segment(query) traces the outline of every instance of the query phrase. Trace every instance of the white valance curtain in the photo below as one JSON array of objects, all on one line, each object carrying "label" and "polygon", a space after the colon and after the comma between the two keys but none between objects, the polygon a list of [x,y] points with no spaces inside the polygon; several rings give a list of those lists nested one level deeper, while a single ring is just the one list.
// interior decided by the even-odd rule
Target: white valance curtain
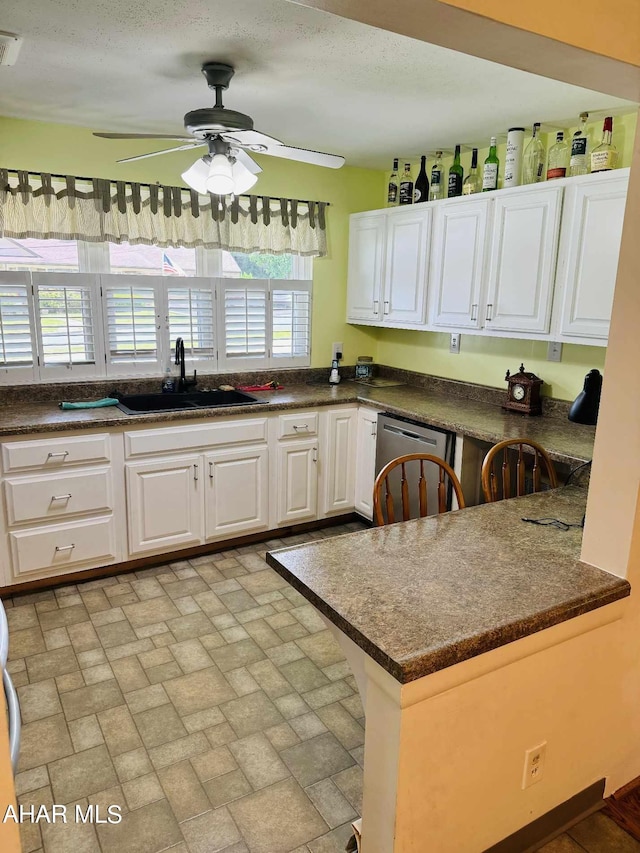
[{"label": "white valance curtain", "polygon": [[192,248],[198,247],[250,253],[287,254],[321,257],[326,255],[326,203],[260,196],[241,196],[237,197],[199,196],[196,192],[175,187],[105,180],[97,178],[91,180],[0,169],[0,236],[18,239],[29,238],[76,239],[91,242],[108,242]]}]

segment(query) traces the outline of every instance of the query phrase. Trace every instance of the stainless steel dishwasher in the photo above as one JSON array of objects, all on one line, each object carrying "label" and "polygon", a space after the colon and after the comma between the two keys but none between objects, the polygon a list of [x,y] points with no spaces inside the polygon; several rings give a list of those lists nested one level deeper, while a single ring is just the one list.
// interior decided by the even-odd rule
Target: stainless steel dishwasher
[{"label": "stainless steel dishwasher", "polygon": [[[455,444],[455,433],[449,432],[420,424],[414,421],[385,413],[378,415],[376,454],[376,476],[387,463],[400,456],[413,453],[427,453],[443,459],[453,467]],[[407,477],[410,483],[411,518],[419,517],[417,481],[419,477],[419,462],[411,462],[406,465]],[[437,491],[438,476],[435,470],[431,471],[427,470],[427,497],[428,515],[435,514],[438,506]],[[392,472],[389,478],[395,507],[401,507],[401,473],[399,468]],[[447,508],[451,508],[451,488],[449,483]]]}]

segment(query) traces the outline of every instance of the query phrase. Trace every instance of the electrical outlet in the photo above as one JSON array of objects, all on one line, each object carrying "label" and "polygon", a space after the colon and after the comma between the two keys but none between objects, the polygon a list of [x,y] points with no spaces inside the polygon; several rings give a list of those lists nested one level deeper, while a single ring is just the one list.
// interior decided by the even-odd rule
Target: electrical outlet
[{"label": "electrical outlet", "polygon": [[461,337],[459,333],[451,333],[450,338],[450,347],[449,349],[450,353],[459,354],[460,350],[460,337]]},{"label": "electrical outlet", "polygon": [[332,360],[342,360],[343,356],[343,342],[334,342],[332,345]]},{"label": "electrical outlet", "polygon": [[560,362],[562,357],[562,343],[553,341],[548,342],[547,360],[551,362]]},{"label": "electrical outlet", "polygon": [[542,742],[541,744],[525,752],[524,770],[522,784],[522,788],[525,789],[538,782],[542,779],[544,772],[547,742]]}]

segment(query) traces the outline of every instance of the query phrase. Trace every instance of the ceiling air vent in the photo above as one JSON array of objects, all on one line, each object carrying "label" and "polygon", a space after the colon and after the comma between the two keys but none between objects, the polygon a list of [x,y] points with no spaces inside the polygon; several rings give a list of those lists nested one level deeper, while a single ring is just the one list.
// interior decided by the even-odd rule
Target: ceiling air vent
[{"label": "ceiling air vent", "polygon": [[0,31],[0,66],[13,66],[17,60],[18,56],[23,40],[22,38],[15,34]]}]

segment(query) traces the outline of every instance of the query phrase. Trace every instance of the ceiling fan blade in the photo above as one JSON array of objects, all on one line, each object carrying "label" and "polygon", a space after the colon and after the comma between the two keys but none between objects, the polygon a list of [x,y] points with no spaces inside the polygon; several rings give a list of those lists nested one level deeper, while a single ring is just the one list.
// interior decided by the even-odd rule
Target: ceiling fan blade
[{"label": "ceiling fan blade", "polygon": [[339,155],[329,154],[306,149],[283,145],[270,145],[265,146],[266,150],[259,152],[268,155],[324,167],[336,169],[342,167],[345,162],[345,158]]},{"label": "ceiling fan blade", "polygon": [[238,130],[220,134],[226,139],[231,142],[236,139],[242,146],[262,145],[266,146],[273,145],[278,145],[282,144],[280,140],[257,131],[253,130]]},{"label": "ceiling fan blade", "polygon": [[126,163],[174,152],[192,149],[194,148],[201,147],[207,144],[193,139],[190,143],[180,146],[135,156],[127,158],[120,159],[115,162],[119,163]]},{"label": "ceiling fan blade", "polygon": [[244,149],[231,147],[230,151],[237,160],[244,165],[246,169],[255,175],[260,173],[262,169]]},{"label": "ceiling fan blade", "polygon": [[94,132],[93,135],[100,138],[111,139],[170,139],[180,141],[187,141],[191,139],[191,137],[185,136],[180,136],[169,134],[150,134],[128,133],[118,133]]}]

